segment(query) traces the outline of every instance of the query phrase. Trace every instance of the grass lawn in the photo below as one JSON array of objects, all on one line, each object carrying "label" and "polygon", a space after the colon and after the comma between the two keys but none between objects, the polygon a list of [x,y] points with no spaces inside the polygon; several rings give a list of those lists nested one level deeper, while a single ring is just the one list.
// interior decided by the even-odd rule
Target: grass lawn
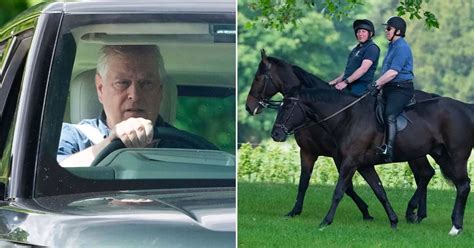
[{"label": "grass lawn", "polygon": [[334,186],[310,185],[307,192],[303,212],[299,217],[285,219],[284,215],[291,210],[296,197],[297,185],[288,184],[248,183],[238,182],[238,247],[474,247],[474,194],[469,196],[464,218],[464,230],[458,237],[452,237],[447,234],[451,228],[451,211],[454,205],[455,191],[428,190],[428,217],[419,224],[408,224],[404,217],[407,203],[415,190],[409,189],[386,188],[389,199],[399,218],[398,230],[391,230],[385,211],[368,186],[356,186],[355,191],[369,204],[369,212],[375,219],[370,222],[362,220],[362,215],[349,197],[345,195],[338,208],[333,224],[322,231],[318,230],[318,226],[329,209]]}]

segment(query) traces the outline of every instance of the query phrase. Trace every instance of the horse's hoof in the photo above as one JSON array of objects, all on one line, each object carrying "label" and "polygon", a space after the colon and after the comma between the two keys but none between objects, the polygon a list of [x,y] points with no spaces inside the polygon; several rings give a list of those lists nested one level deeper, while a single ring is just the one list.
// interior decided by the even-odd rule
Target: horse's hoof
[{"label": "horse's hoof", "polygon": [[415,223],[420,224],[425,217],[418,216]]},{"label": "horse's hoof", "polygon": [[406,219],[408,223],[412,224],[417,223],[418,219],[418,216],[417,215],[413,213],[414,214],[408,215],[407,214]]},{"label": "horse's hoof", "polygon": [[291,218],[297,216],[301,214],[301,211],[292,211],[294,210],[291,211],[285,215],[287,216],[285,217],[289,217]]},{"label": "horse's hoof", "polygon": [[322,231],[327,228],[330,224],[325,221],[324,221],[320,223],[319,227],[319,231]]},{"label": "horse's hoof", "polygon": [[453,226],[449,233],[450,236],[456,236],[460,234],[462,230],[462,228],[458,229],[454,226]]},{"label": "horse's hoof", "polygon": [[373,221],[374,219],[375,218],[369,215],[368,216],[364,216],[363,219],[365,221]]},{"label": "horse's hoof", "polygon": [[397,230],[397,223],[391,223],[391,226],[392,230]]}]

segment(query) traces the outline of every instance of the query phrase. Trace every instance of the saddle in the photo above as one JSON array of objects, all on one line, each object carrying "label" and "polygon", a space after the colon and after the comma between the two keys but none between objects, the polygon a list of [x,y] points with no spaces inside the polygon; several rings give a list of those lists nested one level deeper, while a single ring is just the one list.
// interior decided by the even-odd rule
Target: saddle
[{"label": "saddle", "polygon": [[[375,105],[375,112],[377,123],[377,130],[381,132],[383,132],[385,128],[385,121],[383,117],[383,114],[386,106],[386,102],[382,99],[382,94],[378,94],[377,99]],[[406,116],[406,112],[404,111],[414,106],[417,102],[414,95],[412,98],[407,104],[404,108],[402,112],[398,115],[396,120],[397,122],[397,132],[404,130],[407,126],[408,122],[412,123],[412,121]]]}]

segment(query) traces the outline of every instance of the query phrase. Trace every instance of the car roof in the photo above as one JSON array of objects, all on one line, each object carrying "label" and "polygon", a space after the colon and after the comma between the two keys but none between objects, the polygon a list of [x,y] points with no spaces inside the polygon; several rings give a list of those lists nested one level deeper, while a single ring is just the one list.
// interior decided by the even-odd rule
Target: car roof
[{"label": "car roof", "polygon": [[213,13],[217,12],[221,13],[230,12],[236,12],[235,0],[162,0],[158,1],[154,0],[91,0],[74,1],[68,0],[62,2],[49,4],[43,11],[46,12],[53,12],[62,11],[66,13],[76,14],[83,13],[134,13],[138,12],[143,13],[184,12],[190,13],[193,12],[206,12]]},{"label": "car roof", "polygon": [[9,36],[20,32],[26,28],[24,24],[22,30],[19,30],[18,24],[27,22],[31,20],[26,26],[35,26],[34,22],[41,13],[63,13],[72,14],[125,13],[235,13],[236,9],[235,0],[144,0],[64,0],[60,2],[56,2],[52,0],[46,0],[46,2],[41,3],[30,8],[21,13],[8,23],[4,25],[0,31],[0,41]]}]

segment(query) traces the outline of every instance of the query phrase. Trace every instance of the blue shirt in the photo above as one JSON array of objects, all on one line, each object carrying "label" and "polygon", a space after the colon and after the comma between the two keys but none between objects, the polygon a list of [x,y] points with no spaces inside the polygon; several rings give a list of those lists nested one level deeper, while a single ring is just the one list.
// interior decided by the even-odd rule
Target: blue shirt
[{"label": "blue shirt", "polygon": [[389,83],[397,83],[410,80],[413,80],[414,76],[413,71],[413,58],[411,50],[407,42],[402,37],[393,42],[389,43],[389,48],[387,53],[383,61],[382,70],[382,74],[383,74],[390,69],[397,71],[398,75]]},{"label": "blue shirt", "polygon": [[[165,128],[169,128],[174,134],[175,139],[167,138],[159,140],[158,147],[175,148],[205,149],[210,150],[219,150],[219,148],[202,137],[176,128],[166,122],[159,116],[155,124],[155,128],[160,127]],[[75,125],[67,123],[63,123],[58,149],[57,154],[57,161],[60,162],[73,154],[85,149],[93,145],[93,142],[81,131]],[[78,125],[82,125],[86,124],[98,130],[103,135],[103,139],[109,136],[111,130],[107,127],[105,114],[103,111],[98,118],[82,120]],[[183,143],[183,140],[193,141],[189,143]],[[178,138],[181,137],[181,142]]]},{"label": "blue shirt", "polygon": [[[72,124],[67,123],[63,123],[61,133],[57,154],[57,160],[59,163],[71,155],[87,148],[93,145],[90,139],[82,132]],[[99,130],[100,133],[104,135],[104,138],[109,137],[110,129],[106,126],[104,121],[100,118],[82,120],[78,125],[82,125],[86,124]]]},{"label": "blue shirt", "polygon": [[358,44],[351,52],[349,55],[346,67],[344,73],[343,79],[345,79],[352,75],[362,64],[363,60],[369,60],[373,62],[370,68],[358,79],[348,85],[348,88],[352,94],[359,96],[364,94],[367,88],[367,85],[373,81],[375,73],[377,67],[380,54],[380,48],[371,40],[366,41],[368,42]]}]

